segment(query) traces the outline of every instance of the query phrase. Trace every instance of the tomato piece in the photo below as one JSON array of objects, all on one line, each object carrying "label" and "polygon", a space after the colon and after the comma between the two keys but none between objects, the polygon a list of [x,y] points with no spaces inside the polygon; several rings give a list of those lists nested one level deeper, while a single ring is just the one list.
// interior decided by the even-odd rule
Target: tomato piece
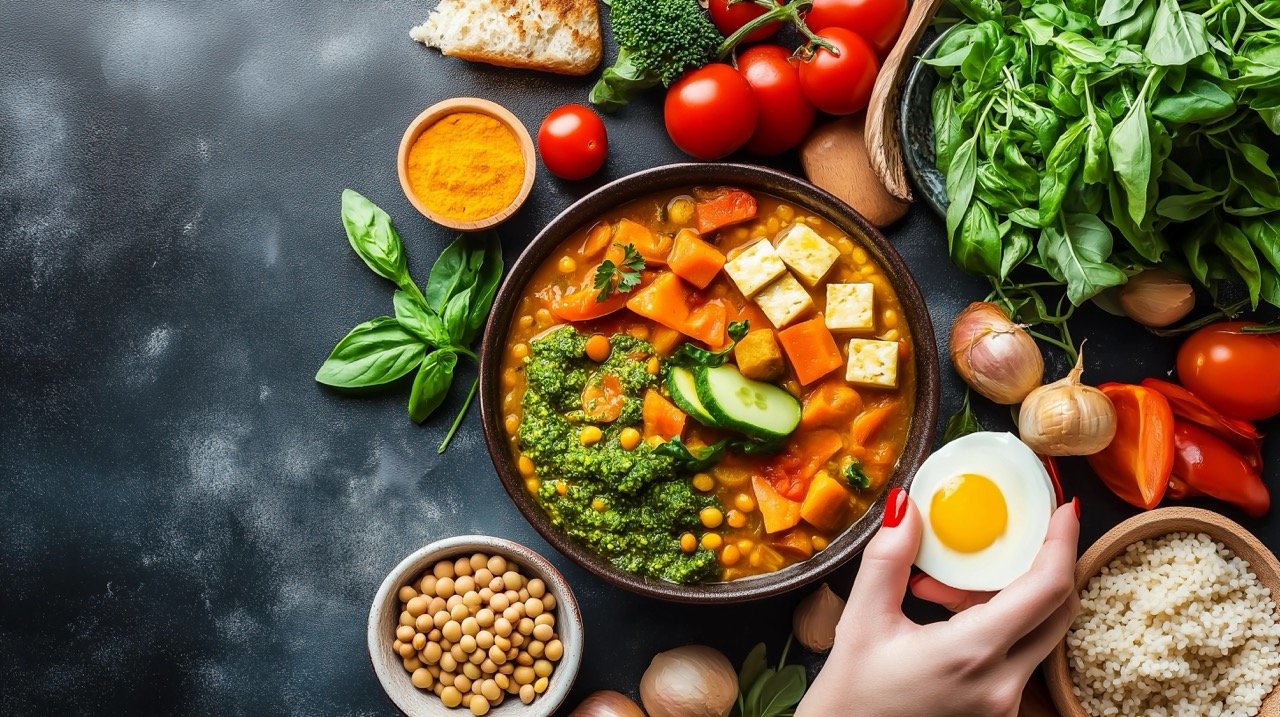
[{"label": "tomato piece", "polygon": [[622,309],[626,304],[630,294],[613,293],[603,301],[598,301],[599,290],[592,287],[587,287],[563,295],[550,302],[549,310],[557,317],[564,321],[579,322],[599,318]]},{"label": "tomato piece", "polygon": [[1174,417],[1168,401],[1158,392],[1138,385],[1106,383],[1098,387],[1112,402],[1116,410],[1117,420],[1115,437],[1105,449],[1087,457],[1088,464],[1113,493],[1130,504],[1143,509],[1152,509],[1161,501],[1167,489],[1174,461]]},{"label": "tomato piece", "polygon": [[674,144],[685,153],[703,160],[719,159],[739,149],[751,139],[757,123],[759,107],[751,86],[733,67],[722,63],[711,63],[686,74],[669,88],[664,103],[664,120],[667,131]]},{"label": "tomato piece", "polygon": [[1225,415],[1240,419],[1259,420],[1280,414],[1280,334],[1244,334],[1242,328],[1259,325],[1251,322],[1221,322],[1202,328],[1191,335],[1178,350],[1177,369],[1180,382],[1198,397]]},{"label": "tomato piece", "polygon": [[[1233,504],[1251,517],[1261,517],[1269,510],[1270,498],[1268,490],[1258,474],[1232,446],[1211,433],[1193,424],[1176,420],[1173,432],[1174,448],[1173,475],[1187,486],[1186,495],[1204,494]],[[1180,485],[1179,494],[1184,492]]]},{"label": "tomato piece", "polygon": [[[748,23],[766,13],[767,9],[752,0],[709,0],[707,8],[712,22],[721,33],[727,37],[731,35]],[[739,43],[755,43],[768,38],[777,33],[782,25],[781,21],[771,21],[754,30],[741,39]],[[778,0],[773,1],[778,5]]]},{"label": "tomato piece", "polygon": [[598,423],[610,423],[618,419],[624,407],[625,394],[619,378],[611,374],[605,374],[597,378],[593,378],[584,388],[582,394],[582,407],[587,420]]},{"label": "tomato piece", "polygon": [[750,85],[759,105],[760,112],[756,128],[746,147],[748,151],[763,155],[777,154],[795,148],[806,137],[814,124],[816,109],[805,96],[800,84],[799,71],[791,57],[791,52],[779,45],[759,45],[742,52],[738,59],[738,70]]},{"label": "tomato piece", "polygon": [[569,180],[584,179],[594,174],[602,167],[607,156],[608,146],[606,128],[599,116],[587,107],[575,104],[568,104],[552,110],[541,124],[537,138],[538,150],[544,164],[555,176]]},{"label": "tomato piece", "polygon": [[812,31],[819,32],[836,26],[850,30],[861,36],[876,49],[880,57],[885,57],[893,47],[903,27],[907,14],[907,0],[815,0],[805,17],[806,23]]},{"label": "tomato piece", "polygon": [[836,115],[850,114],[866,109],[879,69],[879,62],[873,49],[863,38],[851,30],[840,27],[832,27],[816,34],[822,39],[832,44],[840,52],[838,56],[824,48],[819,48],[806,60],[800,63],[799,77],[803,94],[821,111]]}]

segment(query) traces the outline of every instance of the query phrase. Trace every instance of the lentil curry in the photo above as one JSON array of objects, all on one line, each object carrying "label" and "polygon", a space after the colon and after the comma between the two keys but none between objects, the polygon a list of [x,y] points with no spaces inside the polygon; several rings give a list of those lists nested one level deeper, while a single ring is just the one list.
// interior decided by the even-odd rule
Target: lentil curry
[{"label": "lentil curry", "polygon": [[903,449],[914,407],[913,345],[899,302],[886,275],[864,248],[822,218],[768,195],[721,187],[666,192],[624,205],[567,239],[539,268],[524,290],[510,329],[502,369],[504,424],[525,485],[557,526],[626,572],[681,583],[735,580],[778,570],[818,553],[863,515],[883,490]]}]

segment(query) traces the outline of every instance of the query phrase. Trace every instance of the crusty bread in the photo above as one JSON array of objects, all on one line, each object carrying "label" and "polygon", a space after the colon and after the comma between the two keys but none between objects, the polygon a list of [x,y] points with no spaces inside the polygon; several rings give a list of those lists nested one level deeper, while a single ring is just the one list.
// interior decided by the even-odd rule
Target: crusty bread
[{"label": "crusty bread", "polygon": [[571,75],[585,75],[597,68],[603,53],[597,0],[441,0],[425,22],[411,30],[410,37],[429,46],[439,48],[443,54],[467,60],[511,67],[540,70]]}]

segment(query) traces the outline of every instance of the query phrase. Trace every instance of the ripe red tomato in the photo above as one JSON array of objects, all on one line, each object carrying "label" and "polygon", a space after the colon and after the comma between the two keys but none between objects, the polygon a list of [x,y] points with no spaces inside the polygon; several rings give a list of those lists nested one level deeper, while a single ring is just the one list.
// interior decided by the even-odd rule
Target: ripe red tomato
[{"label": "ripe red tomato", "polygon": [[[731,0],[709,0],[708,9],[712,22],[722,34],[728,37],[750,21],[764,14],[767,9],[751,0],[741,0],[730,5]],[[781,28],[781,21],[772,21],[749,33],[741,42],[747,43],[759,42],[775,34]],[[773,0],[776,5],[779,0]]]},{"label": "ripe red tomato", "polygon": [[879,62],[872,47],[860,36],[851,30],[834,26],[816,34],[830,43],[840,52],[838,56],[823,48],[818,49],[811,57],[800,64],[799,76],[804,95],[819,109],[830,114],[839,115],[852,114],[867,107],[879,68]]},{"label": "ripe red tomato", "polygon": [[896,41],[903,27],[907,13],[907,0],[815,0],[805,19],[807,24],[815,33],[836,26],[854,31],[873,45],[882,58],[887,55]]},{"label": "ripe red tomato", "polygon": [[1265,419],[1280,413],[1280,334],[1243,334],[1240,328],[1259,325],[1249,322],[1223,322],[1210,325],[1195,332],[1185,341],[1178,352],[1177,369],[1179,379],[1186,388],[1217,410],[1231,417],[1249,420]]},{"label": "ripe red tomato", "polygon": [[731,66],[721,63],[711,63],[686,74],[669,88],[664,102],[664,121],[669,135],[678,148],[694,157],[705,160],[719,159],[742,147],[750,140],[755,129],[759,112],[758,105],[750,84]]},{"label": "ripe red tomato", "polygon": [[760,114],[754,134],[746,147],[752,153],[771,156],[795,147],[807,136],[815,120],[816,111],[801,89],[798,69],[791,59],[790,51],[777,45],[766,44],[751,47],[738,57],[738,71],[749,83],[759,104]]},{"label": "ripe red tomato", "polygon": [[569,104],[557,108],[547,115],[540,127],[537,140],[539,152],[546,167],[556,176],[570,180],[585,179],[599,170],[606,159],[608,148],[606,129],[601,119],[591,110],[581,105]]}]

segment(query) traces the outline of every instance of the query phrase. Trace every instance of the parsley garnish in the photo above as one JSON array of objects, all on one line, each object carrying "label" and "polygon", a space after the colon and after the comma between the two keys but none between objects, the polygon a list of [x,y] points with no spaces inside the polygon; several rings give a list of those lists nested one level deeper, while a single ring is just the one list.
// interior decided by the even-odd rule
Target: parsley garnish
[{"label": "parsley garnish", "polygon": [[870,480],[865,471],[860,461],[854,460],[844,468],[844,476],[851,487],[861,490],[870,487]]},{"label": "parsley garnish", "polygon": [[613,293],[629,293],[641,282],[641,273],[645,265],[645,260],[632,244],[623,245],[615,244],[624,250],[624,255],[621,265],[615,264],[611,259],[606,259],[597,267],[594,280],[594,288],[598,289],[597,302],[603,302]]}]

